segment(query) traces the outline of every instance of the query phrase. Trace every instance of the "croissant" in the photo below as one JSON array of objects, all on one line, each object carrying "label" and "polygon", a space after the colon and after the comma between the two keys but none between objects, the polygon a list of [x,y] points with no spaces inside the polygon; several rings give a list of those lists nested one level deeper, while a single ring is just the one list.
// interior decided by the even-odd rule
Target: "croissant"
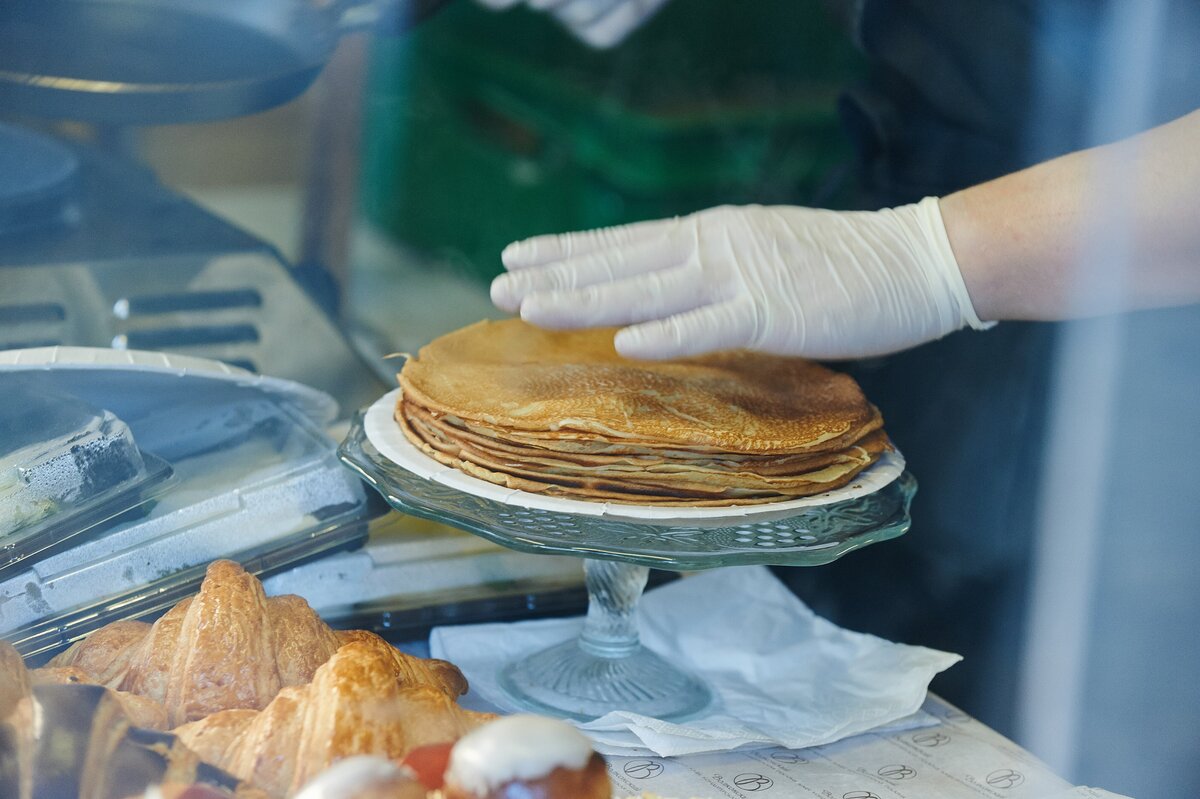
[{"label": "croissant", "polygon": [[308,686],[284,688],[261,712],[234,708],[176,728],[175,734],[202,759],[280,798],[299,790],[308,780],[338,760],[355,755],[378,755],[396,760],[422,745],[454,740],[494,716],[469,711],[458,706],[451,695],[432,684],[408,682],[412,659],[367,639],[348,642],[319,668]]},{"label": "croissant", "polygon": [[139,621],[123,620],[111,623],[93,632],[85,639],[51,660],[48,666],[75,667],[88,676],[92,682],[116,690],[129,668],[131,658],[138,651],[138,646],[151,630],[151,624]]},{"label": "croissant", "polygon": [[267,598],[259,581],[233,561],[212,562],[198,594],[181,601],[152,625],[129,621],[110,623],[50,661],[49,667],[72,667],[97,684],[149,699],[164,706],[169,728],[229,709],[262,710],[284,688],[305,685],[344,642],[365,640],[403,660],[408,684],[428,684],[455,696],[466,691],[466,681],[451,663],[406,657],[374,634],[360,631],[338,633],[326,625],[301,597],[292,596]]}]

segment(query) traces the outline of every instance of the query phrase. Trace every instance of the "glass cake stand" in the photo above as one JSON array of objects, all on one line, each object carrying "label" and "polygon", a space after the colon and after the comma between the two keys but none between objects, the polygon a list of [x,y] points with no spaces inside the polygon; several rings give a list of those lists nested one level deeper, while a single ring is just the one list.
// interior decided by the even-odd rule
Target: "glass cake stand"
[{"label": "glass cake stand", "polygon": [[509,548],[530,553],[569,555],[583,558],[589,606],[581,636],[507,665],[500,674],[500,684],[519,706],[533,712],[587,721],[618,709],[662,719],[679,720],[703,711],[713,698],[704,683],[639,644],[636,608],[651,568],[682,571],[751,564],[801,566],[823,565],[861,547],[903,535],[910,527],[909,508],[917,483],[908,471],[878,491],[854,499],[801,509],[790,518],[743,522],[721,527],[640,523],[520,507],[476,496],[415,474],[385,458],[367,438],[360,411],[339,449],[339,458],[379,492],[393,508],[409,514],[446,523]]}]

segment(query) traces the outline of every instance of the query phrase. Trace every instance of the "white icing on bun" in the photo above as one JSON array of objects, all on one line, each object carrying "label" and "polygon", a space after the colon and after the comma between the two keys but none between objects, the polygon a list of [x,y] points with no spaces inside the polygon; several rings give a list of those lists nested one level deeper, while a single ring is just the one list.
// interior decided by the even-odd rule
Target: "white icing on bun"
[{"label": "white icing on bun", "polygon": [[305,785],[294,799],[341,799],[408,773],[382,757],[362,755],[343,759],[319,774]]},{"label": "white icing on bun", "polygon": [[498,720],[476,729],[459,740],[452,750],[445,782],[474,796],[485,796],[498,787],[514,780],[532,780],[544,777],[557,768],[582,769],[587,765],[593,753],[589,740],[575,728],[561,721],[530,715],[515,715]]}]

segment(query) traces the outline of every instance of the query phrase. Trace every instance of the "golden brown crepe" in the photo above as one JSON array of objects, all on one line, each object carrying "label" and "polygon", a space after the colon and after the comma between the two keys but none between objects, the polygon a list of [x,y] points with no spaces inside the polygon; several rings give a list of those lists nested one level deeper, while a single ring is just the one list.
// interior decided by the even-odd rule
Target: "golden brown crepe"
[{"label": "golden brown crepe", "polygon": [[878,410],[865,399],[854,380],[808,361],[744,352],[728,352],[670,362],[641,362],[620,358],[612,347],[612,328],[565,333],[545,331],[516,320],[481,322],[435,340],[406,363],[399,376],[403,396],[394,413],[406,437],[430,457],[484,480],[522,490],[586,499],[654,505],[730,505],[753,504],[821,493],[848,483],[889,447]]},{"label": "golden brown crepe", "polygon": [[488,437],[451,416],[436,417],[425,409],[412,403],[405,403],[405,416],[408,423],[421,432],[421,438],[444,438],[485,449],[499,456],[510,455],[551,467],[557,465],[587,468],[593,467],[624,468],[652,472],[717,470],[721,472],[742,469],[759,474],[794,474],[800,471],[816,469],[839,462],[846,457],[843,452],[805,453],[794,455],[753,455],[700,452],[660,447],[623,447],[620,453],[582,452],[552,448],[553,442],[544,442],[538,446],[508,442],[512,438]]}]

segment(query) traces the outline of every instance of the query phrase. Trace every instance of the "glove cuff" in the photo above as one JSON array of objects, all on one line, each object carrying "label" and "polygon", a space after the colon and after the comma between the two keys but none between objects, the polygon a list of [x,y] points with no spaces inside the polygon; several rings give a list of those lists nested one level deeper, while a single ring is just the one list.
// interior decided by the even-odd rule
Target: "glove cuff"
[{"label": "glove cuff", "polygon": [[941,212],[938,197],[928,196],[917,203],[914,208],[928,239],[928,243],[937,258],[941,281],[955,305],[962,323],[976,330],[986,330],[996,326],[996,321],[982,321],[977,314],[950,243]]}]

